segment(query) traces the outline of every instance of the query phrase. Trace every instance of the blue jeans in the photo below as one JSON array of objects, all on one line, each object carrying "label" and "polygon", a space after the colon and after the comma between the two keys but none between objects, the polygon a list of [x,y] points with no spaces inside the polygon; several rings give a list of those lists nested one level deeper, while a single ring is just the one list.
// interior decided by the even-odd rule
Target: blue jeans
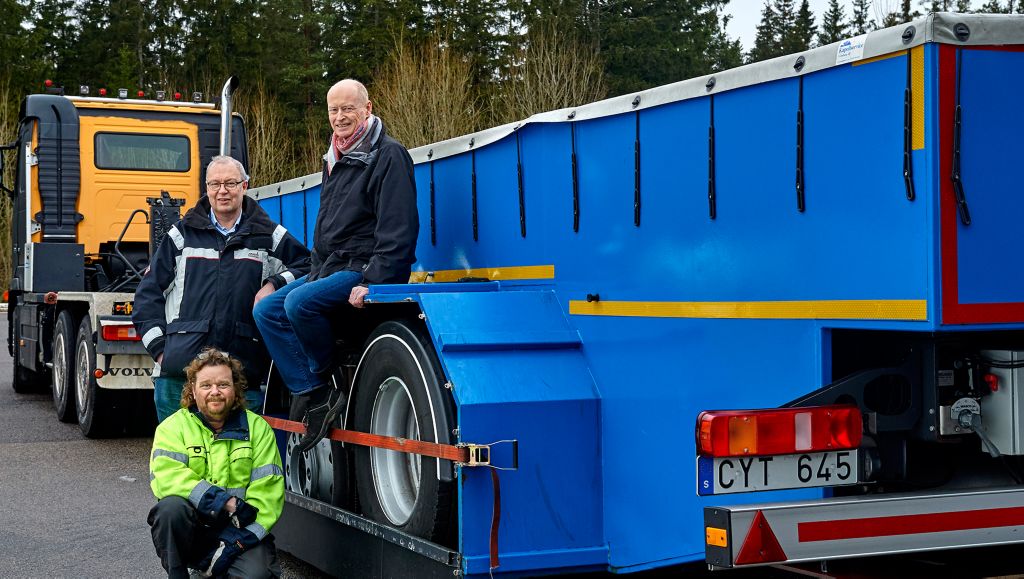
[{"label": "blue jeans", "polygon": [[175,412],[180,408],[180,403],[183,385],[185,381],[184,377],[159,376],[153,378],[154,386],[154,398],[158,422],[159,423]]},{"label": "blue jeans", "polygon": [[254,309],[254,318],[265,344],[289,390],[295,394],[306,394],[326,384],[325,376],[330,372],[335,340],[330,321],[331,314],[346,306],[352,288],[362,280],[361,272],[342,271],[311,282],[304,276],[284,286],[259,302]]},{"label": "blue jeans", "polygon": [[[182,391],[186,379],[181,376],[160,376],[153,378],[154,386],[154,398],[158,422],[161,422],[179,409]],[[245,392],[247,408],[258,413],[262,411],[263,403],[263,394],[259,384],[253,385],[249,384]]]}]

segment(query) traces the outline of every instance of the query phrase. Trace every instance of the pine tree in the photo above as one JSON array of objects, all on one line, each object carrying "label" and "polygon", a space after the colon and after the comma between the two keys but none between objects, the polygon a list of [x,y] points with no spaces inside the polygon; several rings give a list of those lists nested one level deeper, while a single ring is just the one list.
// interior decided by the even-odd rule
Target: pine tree
[{"label": "pine tree", "polygon": [[853,0],[853,14],[851,20],[852,33],[858,35],[864,34],[874,29],[876,25],[870,16],[871,0]]},{"label": "pine tree", "polygon": [[817,29],[813,12],[809,8],[809,0],[802,0],[799,8],[791,35],[792,43],[787,43],[787,52],[793,53],[807,50],[812,46]]},{"label": "pine tree", "polygon": [[610,94],[613,96],[698,76],[707,72],[736,64],[738,44],[729,40],[724,32],[721,10],[728,0],[666,0],[659,2],[650,2],[643,0],[616,0],[605,5],[608,10],[588,15],[599,23],[600,53],[606,64],[606,71]]},{"label": "pine tree", "polygon": [[764,8],[762,8],[761,19],[756,29],[756,35],[753,48],[748,54],[747,62],[755,62],[771,58],[778,55],[778,17],[772,5],[769,0],[765,0]]},{"label": "pine tree", "polygon": [[844,7],[840,5],[839,0],[830,0],[828,9],[823,15],[821,28],[818,34],[818,45],[825,45],[842,40],[848,36],[848,31],[849,25],[846,21],[846,17],[844,11]]}]

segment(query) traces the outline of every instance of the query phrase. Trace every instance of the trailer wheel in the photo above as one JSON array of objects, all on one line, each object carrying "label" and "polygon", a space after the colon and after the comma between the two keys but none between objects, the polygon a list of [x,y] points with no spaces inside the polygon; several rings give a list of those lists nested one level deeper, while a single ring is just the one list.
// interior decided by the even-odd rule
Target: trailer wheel
[{"label": "trailer wheel", "polygon": [[75,363],[76,335],[77,328],[70,310],[64,310],[59,313],[54,331],[52,351],[53,358],[52,381],[52,389],[54,405],[58,419],[63,422],[70,423],[77,421],[77,416],[74,392],[76,387],[73,377],[76,369]]},{"label": "trailer wheel", "polygon": [[75,383],[76,387],[75,398],[80,429],[87,438],[98,438],[107,436],[110,431],[109,400],[109,393],[98,387],[94,374],[96,355],[93,341],[91,324],[89,318],[85,317],[80,324],[77,337]]},{"label": "trailer wheel", "polygon": [[[352,428],[358,431],[449,444],[453,427],[452,402],[446,390],[432,346],[428,338],[404,322],[389,321],[380,325],[369,338],[356,374]],[[364,514],[408,533],[438,542],[447,541],[454,507],[455,484],[451,477],[441,477],[441,468],[452,468],[439,459],[375,448],[357,447],[355,452],[358,498]]]}]

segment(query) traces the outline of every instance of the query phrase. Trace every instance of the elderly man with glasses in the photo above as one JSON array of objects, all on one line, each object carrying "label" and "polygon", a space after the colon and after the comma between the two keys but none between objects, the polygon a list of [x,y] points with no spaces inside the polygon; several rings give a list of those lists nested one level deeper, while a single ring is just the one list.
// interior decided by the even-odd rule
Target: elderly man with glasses
[{"label": "elderly man with glasses", "polygon": [[314,232],[311,271],[258,304],[254,317],[288,389],[295,395],[291,417],[301,418],[307,430],[296,449],[303,453],[322,440],[347,398],[346,386],[334,377],[336,330],[354,326],[370,284],[408,283],[419,229],[413,163],[404,146],[386,133],[383,122],[375,115],[365,87],[358,80],[345,79],[332,86],[326,94],[327,114],[333,132],[324,159],[319,208]]},{"label": "elderly man with glasses", "polygon": [[255,201],[245,195],[249,178],[240,162],[230,156],[216,156],[208,165],[206,175],[206,195],[170,229],[153,256],[150,265],[136,291],[133,319],[144,345],[156,362],[154,373],[154,395],[158,419],[162,421],[177,410],[184,377],[184,368],[205,347],[212,346],[233,352],[243,363],[250,388],[247,395],[250,407],[256,408],[263,402],[259,386],[264,381],[270,359],[254,323],[252,311],[255,304],[275,290],[309,272],[309,251],[283,227],[273,221]]}]

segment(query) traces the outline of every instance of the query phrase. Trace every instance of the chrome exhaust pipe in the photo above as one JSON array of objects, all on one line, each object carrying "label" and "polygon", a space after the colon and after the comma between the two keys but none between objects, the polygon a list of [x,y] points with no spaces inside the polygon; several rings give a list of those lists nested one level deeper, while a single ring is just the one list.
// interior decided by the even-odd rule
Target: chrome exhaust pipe
[{"label": "chrome exhaust pipe", "polygon": [[220,155],[230,155],[231,145],[231,139],[232,95],[239,85],[239,79],[232,75],[225,83],[222,89],[220,101],[221,112],[220,127]]}]

